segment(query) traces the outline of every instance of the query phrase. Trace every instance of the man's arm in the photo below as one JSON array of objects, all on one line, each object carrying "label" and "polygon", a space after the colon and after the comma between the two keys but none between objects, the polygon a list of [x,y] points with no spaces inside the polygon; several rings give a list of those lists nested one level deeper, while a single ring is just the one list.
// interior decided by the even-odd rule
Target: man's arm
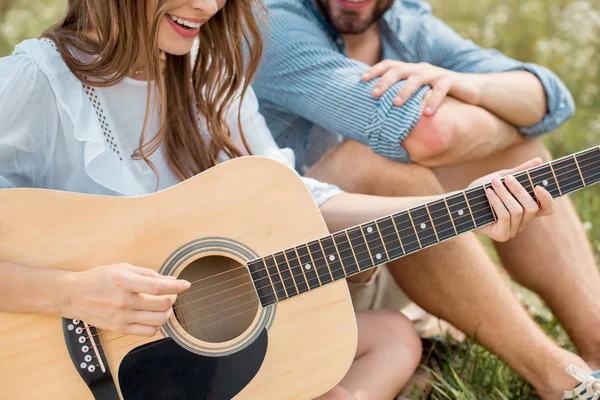
[{"label": "man's arm", "polygon": [[[392,107],[393,93],[386,94],[379,99],[375,99],[370,95],[375,83],[361,81],[360,76],[369,68],[366,64],[352,60],[337,51],[320,29],[317,22],[308,15],[300,2],[290,2],[283,5],[276,3],[270,5],[269,26],[265,34],[265,53],[253,85],[262,107],[294,113],[328,130],[368,145],[377,153],[392,160],[408,161],[408,154],[400,144],[420,119],[420,105],[428,88],[419,89],[413,98],[403,107]],[[400,89],[404,83],[396,83],[394,92]]]},{"label": "man's arm", "polygon": [[[556,129],[573,115],[575,106],[571,95],[567,88],[553,72],[544,67],[533,64],[519,62],[506,56],[495,50],[482,49],[471,41],[464,39],[444,23],[429,12],[422,14],[422,21],[415,45],[423,47],[419,53],[425,58],[421,60],[451,71],[467,74],[465,81],[468,85],[458,86],[459,90],[451,92],[452,96],[474,105],[479,105],[518,127],[520,132],[528,136],[536,136]],[[469,87],[477,93],[469,93]]]},{"label": "man's arm", "polygon": [[536,125],[542,121],[548,112],[548,108],[545,90],[540,81],[532,74],[525,71],[509,71],[511,72],[480,74],[463,74],[457,79],[461,82],[449,93],[454,97],[470,104],[482,107],[515,126],[523,127]]}]

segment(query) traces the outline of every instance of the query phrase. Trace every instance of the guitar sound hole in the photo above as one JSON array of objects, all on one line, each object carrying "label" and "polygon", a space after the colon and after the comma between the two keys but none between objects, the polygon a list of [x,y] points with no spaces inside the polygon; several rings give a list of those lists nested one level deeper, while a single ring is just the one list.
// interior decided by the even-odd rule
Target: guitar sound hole
[{"label": "guitar sound hole", "polygon": [[216,343],[221,343],[235,338],[242,334],[252,323],[258,311],[259,302],[247,268],[234,260],[223,256],[209,256],[197,260],[188,265],[182,272],[179,277],[192,283],[191,288],[179,296],[174,306],[176,318],[185,330],[194,337],[205,342]]}]

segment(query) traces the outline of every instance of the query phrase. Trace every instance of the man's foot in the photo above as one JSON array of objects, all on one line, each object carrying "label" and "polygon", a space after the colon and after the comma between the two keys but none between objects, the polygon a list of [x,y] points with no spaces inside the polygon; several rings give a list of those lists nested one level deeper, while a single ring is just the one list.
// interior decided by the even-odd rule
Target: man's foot
[{"label": "man's foot", "polygon": [[563,400],[600,400],[600,370],[590,375],[581,367],[574,365],[570,365],[567,369],[568,374],[580,382],[574,389],[565,392],[563,396]]}]

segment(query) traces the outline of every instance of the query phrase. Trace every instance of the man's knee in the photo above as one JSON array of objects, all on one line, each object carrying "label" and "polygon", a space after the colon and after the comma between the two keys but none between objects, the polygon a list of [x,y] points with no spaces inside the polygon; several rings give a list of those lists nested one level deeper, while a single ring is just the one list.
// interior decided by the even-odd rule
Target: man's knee
[{"label": "man's knee", "polygon": [[430,169],[419,165],[396,162],[387,159],[375,153],[367,146],[351,140],[346,140],[331,151],[310,170],[306,175],[316,179],[337,185],[343,190],[349,192],[383,196],[399,196],[430,195],[443,193],[443,189],[434,172]]}]

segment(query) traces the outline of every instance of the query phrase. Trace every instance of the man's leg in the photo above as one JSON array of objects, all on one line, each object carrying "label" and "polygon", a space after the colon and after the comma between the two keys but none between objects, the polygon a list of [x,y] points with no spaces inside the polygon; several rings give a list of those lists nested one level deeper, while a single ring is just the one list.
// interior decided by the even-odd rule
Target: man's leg
[{"label": "man's leg", "polygon": [[[537,388],[544,399],[559,398],[563,391],[576,383],[565,375],[565,369],[568,364],[586,365],[579,357],[560,348],[548,338],[530,318],[512,294],[492,262],[473,234],[468,234],[391,263],[390,270],[398,283],[413,301],[431,313],[450,322],[468,335],[474,335],[481,344],[497,355]],[[311,176],[336,184],[346,190],[354,189],[367,194],[391,196],[429,195],[442,194],[443,188],[432,171],[419,166],[394,163],[375,154],[366,146],[347,141],[331,152],[310,172]]]},{"label": "man's leg", "polygon": [[[496,243],[496,248],[505,268],[517,282],[539,294],[552,310],[567,331],[583,358],[595,369],[600,369],[600,335],[597,331],[600,327],[600,278],[594,257],[581,223],[570,200],[566,197],[555,200],[554,212],[552,216],[536,219],[530,223],[526,229],[512,240],[504,243]],[[550,155],[540,140],[532,140],[520,145],[514,146],[476,163],[436,171],[438,177],[447,191],[462,187],[478,175],[517,165],[526,160],[536,157],[541,157],[546,161],[550,160]]]}]

